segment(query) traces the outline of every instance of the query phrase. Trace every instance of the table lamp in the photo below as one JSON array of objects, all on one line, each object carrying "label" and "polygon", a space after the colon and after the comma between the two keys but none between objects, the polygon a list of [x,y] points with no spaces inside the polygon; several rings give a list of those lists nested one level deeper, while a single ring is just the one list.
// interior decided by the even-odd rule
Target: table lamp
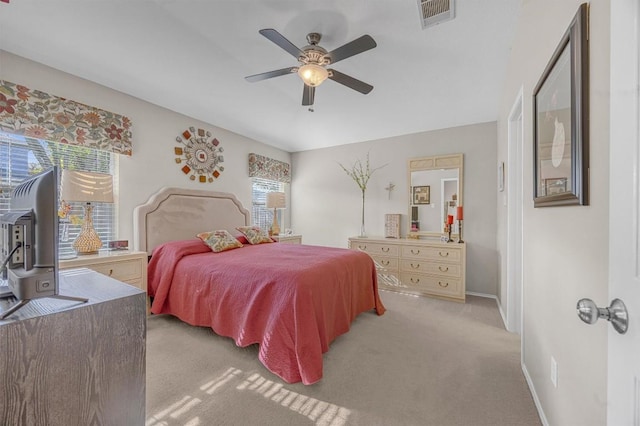
[{"label": "table lamp", "polygon": [[81,202],[85,203],[84,207],[85,213],[84,219],[81,230],[73,245],[74,250],[80,255],[96,254],[103,244],[93,226],[92,214],[93,208],[92,203],[100,202],[107,203],[113,203],[113,177],[109,174],[62,169],[61,190],[60,199],[69,202]]},{"label": "table lamp", "polygon": [[266,208],[273,208],[274,212],[272,228],[272,235],[279,235],[280,229],[277,218],[277,209],[281,209],[286,207],[285,192],[268,192],[267,195],[267,199]]}]

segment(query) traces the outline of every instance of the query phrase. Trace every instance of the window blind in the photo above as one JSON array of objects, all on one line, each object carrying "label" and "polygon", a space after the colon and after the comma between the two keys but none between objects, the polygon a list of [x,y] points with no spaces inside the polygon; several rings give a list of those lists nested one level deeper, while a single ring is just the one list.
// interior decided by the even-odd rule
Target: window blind
[{"label": "window blind", "polygon": [[[15,186],[30,176],[56,165],[60,168],[107,173],[114,176],[114,187],[117,187],[117,154],[91,148],[29,138],[0,132],[0,213],[9,212],[11,192]],[[75,255],[72,245],[81,228],[80,220],[84,217],[84,211],[82,203],[70,203],[71,207],[68,217],[60,221],[59,253],[61,258]],[[117,233],[116,222],[117,204],[96,203],[92,214],[94,227],[103,242],[115,239]]]},{"label": "window blind", "polygon": [[[283,192],[285,184],[278,181],[255,177],[252,177],[252,224],[268,230],[273,222],[273,209],[266,209],[266,203],[267,193],[272,192]],[[280,224],[282,228],[282,221],[279,220]]]}]

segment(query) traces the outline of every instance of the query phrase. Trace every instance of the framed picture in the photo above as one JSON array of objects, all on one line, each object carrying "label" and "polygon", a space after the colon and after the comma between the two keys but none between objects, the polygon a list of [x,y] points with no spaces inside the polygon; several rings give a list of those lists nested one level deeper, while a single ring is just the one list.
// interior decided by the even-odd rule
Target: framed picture
[{"label": "framed picture", "polygon": [[413,186],[413,204],[430,204],[430,186]]},{"label": "framed picture", "polygon": [[588,205],[589,139],[588,127],[589,123],[589,48],[587,34],[588,4],[581,5],[578,11],[544,71],[533,92],[534,109],[534,207],[540,207],[566,205]]},{"label": "framed picture", "polygon": [[545,193],[548,195],[552,195],[565,193],[567,190],[567,178],[550,178],[545,180]]}]

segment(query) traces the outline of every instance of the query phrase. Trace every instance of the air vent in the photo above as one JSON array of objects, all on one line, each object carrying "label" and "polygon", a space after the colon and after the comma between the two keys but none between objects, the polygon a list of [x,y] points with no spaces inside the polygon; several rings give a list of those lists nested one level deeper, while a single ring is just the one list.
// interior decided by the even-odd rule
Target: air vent
[{"label": "air vent", "polygon": [[454,0],[418,0],[418,4],[419,8],[422,27],[424,29],[452,19],[455,17],[455,7]]}]

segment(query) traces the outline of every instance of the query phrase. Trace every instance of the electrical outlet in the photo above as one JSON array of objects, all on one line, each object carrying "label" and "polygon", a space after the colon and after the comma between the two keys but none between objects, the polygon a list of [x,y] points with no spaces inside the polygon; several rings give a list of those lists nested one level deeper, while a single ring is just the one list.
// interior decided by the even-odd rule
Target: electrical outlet
[{"label": "electrical outlet", "polygon": [[554,388],[558,388],[558,366],[556,361],[552,355],[551,360],[551,367],[550,378]]},{"label": "electrical outlet", "polygon": [[[13,237],[12,247],[15,247],[17,243],[24,245],[24,226],[20,225],[14,225],[12,231],[12,239]],[[24,261],[24,254],[23,245],[22,247],[17,248],[12,258],[12,263],[17,264],[22,264]]]}]

